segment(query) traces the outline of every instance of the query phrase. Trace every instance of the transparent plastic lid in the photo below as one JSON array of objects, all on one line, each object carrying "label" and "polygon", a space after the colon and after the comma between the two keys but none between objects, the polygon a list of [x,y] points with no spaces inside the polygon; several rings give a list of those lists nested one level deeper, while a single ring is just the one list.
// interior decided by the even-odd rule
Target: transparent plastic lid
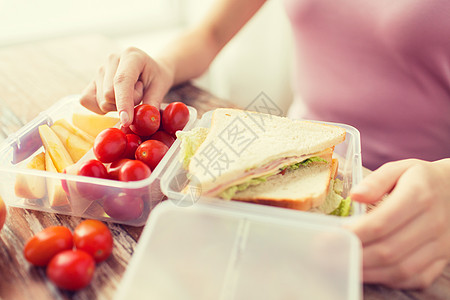
[{"label": "transparent plastic lid", "polygon": [[361,246],[356,236],[338,226],[330,226],[313,222],[308,222],[287,210],[282,212],[284,218],[270,214],[226,206],[203,203],[197,203],[189,207],[179,207],[170,199],[160,204],[153,210],[122,281],[115,299],[246,299],[359,299],[361,295],[360,267],[361,263]]}]

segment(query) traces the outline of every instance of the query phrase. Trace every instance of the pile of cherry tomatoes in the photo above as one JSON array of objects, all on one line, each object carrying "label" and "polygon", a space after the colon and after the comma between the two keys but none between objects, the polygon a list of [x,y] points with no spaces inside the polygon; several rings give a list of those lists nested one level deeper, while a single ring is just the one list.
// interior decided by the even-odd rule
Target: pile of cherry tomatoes
[{"label": "pile of cherry tomatoes", "polygon": [[61,226],[51,226],[38,233],[28,240],[24,248],[24,255],[27,261],[36,266],[43,267],[47,266],[46,273],[48,278],[57,286],[62,289],[74,291],[84,288],[91,282],[96,267],[96,263],[100,263],[108,258],[112,252],[113,246],[113,239],[110,231],[104,223],[96,220],[85,220],[78,225],[74,230],[73,234],[67,227]]},{"label": "pile of cherry tomatoes", "polygon": [[[183,102],[171,102],[164,110],[160,110],[153,106],[145,104],[138,105],[134,109],[134,116],[132,124],[128,127],[104,129],[95,139],[93,150],[96,159],[89,160],[81,164],[77,171],[77,175],[123,181],[138,181],[149,177],[175,140],[175,132],[183,129],[189,120],[189,109]],[[128,190],[119,194],[106,196],[103,189],[99,189],[96,185],[79,183],[77,187],[77,192],[86,199],[96,200],[104,198],[103,207],[109,216],[119,220],[126,220],[137,219],[142,213],[144,202],[139,191]],[[69,192],[66,184],[65,191]]]},{"label": "pile of cherry tomatoes", "polygon": [[[189,111],[186,105],[180,102],[172,102],[161,113],[156,107],[146,104],[142,104],[135,107],[133,122],[128,128],[110,128],[103,131],[96,137],[93,149],[96,159],[84,163],[79,170],[79,175],[113,179],[123,181],[135,181],[147,178],[156,167],[175,140],[175,132],[184,128],[189,120]],[[108,168],[103,164],[109,164]]]}]

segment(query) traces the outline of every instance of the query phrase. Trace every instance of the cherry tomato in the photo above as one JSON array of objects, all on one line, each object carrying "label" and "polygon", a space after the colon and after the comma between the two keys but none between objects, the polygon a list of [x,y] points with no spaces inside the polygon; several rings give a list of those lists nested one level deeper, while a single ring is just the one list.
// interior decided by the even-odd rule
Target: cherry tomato
[{"label": "cherry tomato", "polygon": [[27,261],[36,266],[46,266],[55,255],[63,250],[72,249],[73,245],[73,239],[71,231],[67,228],[62,226],[54,226],[46,228],[29,239],[25,245],[24,250],[24,255]]},{"label": "cherry tomato", "polygon": [[121,159],[111,163],[108,168],[108,172],[109,178],[115,180],[119,180],[119,171],[125,162],[130,161],[132,160],[127,158],[122,158],[124,159]]},{"label": "cherry tomato", "polygon": [[175,131],[182,130],[189,120],[189,110],[185,104],[181,102],[173,102],[168,105],[164,110],[162,116],[162,126],[165,131],[170,134],[175,136]]},{"label": "cherry tomato", "polygon": [[174,143],[175,139],[175,138],[164,131],[162,130],[160,130],[158,131],[150,137],[150,139],[155,140],[157,140],[163,142],[166,146],[170,148],[173,143]]},{"label": "cherry tomato", "polygon": [[126,134],[127,143],[125,152],[123,156],[125,158],[134,159],[135,157],[135,152],[137,148],[141,143],[142,142],[141,138],[137,135],[132,133],[133,134]]},{"label": "cherry tomato", "polygon": [[121,195],[106,198],[103,204],[103,208],[108,215],[113,218],[124,221],[137,219],[143,214],[144,203],[141,197],[135,195],[125,194],[119,194]]},{"label": "cherry tomato", "polygon": [[123,157],[123,155],[126,149],[127,142],[126,135],[120,129],[116,128],[108,128],[99,133],[95,139],[93,149],[95,155],[97,159],[104,163],[110,163]]},{"label": "cherry tomato", "polygon": [[142,104],[134,107],[134,114],[133,123],[129,126],[131,130],[135,133],[140,136],[150,136],[158,130],[160,126],[160,114],[159,110],[155,107],[147,104]]},{"label": "cherry tomato", "polygon": [[97,263],[105,260],[109,257],[112,252],[113,246],[113,239],[111,233],[109,229],[103,222],[96,220],[86,220],[82,222],[75,228],[73,236],[74,243],[76,248],[84,251],[93,256],[94,259]]},{"label": "cherry tomato", "polygon": [[120,130],[126,134],[134,134],[134,132],[128,127],[123,127],[121,124],[120,126]]},{"label": "cherry tomato", "polygon": [[152,171],[153,171],[161,160],[168,150],[168,147],[163,143],[159,141],[155,140],[147,140],[138,147],[136,151],[136,159],[143,162],[149,166]]},{"label": "cherry tomato", "polygon": [[102,162],[98,160],[94,159],[91,159],[81,164],[78,170],[78,175],[99,178],[108,178],[108,173],[106,168]]},{"label": "cherry tomato", "polygon": [[[81,164],[79,168],[77,173],[78,175],[105,179],[109,178],[107,170],[103,163],[95,159],[91,159]],[[95,184],[84,182],[77,182],[77,189],[80,195],[89,200],[96,200],[102,198],[104,195],[104,190]]]},{"label": "cherry tomato", "polygon": [[138,160],[132,160],[125,162],[122,166],[119,171],[119,180],[122,181],[128,182],[129,181],[136,181],[141,180],[147,178],[151,175],[151,171],[149,167],[144,163]]},{"label": "cherry tomato", "polygon": [[48,265],[46,272],[48,278],[59,288],[72,291],[77,291],[87,286],[91,282],[95,269],[95,262],[92,256],[84,251],[76,249],[77,250],[66,250],[61,252],[54,256]]}]

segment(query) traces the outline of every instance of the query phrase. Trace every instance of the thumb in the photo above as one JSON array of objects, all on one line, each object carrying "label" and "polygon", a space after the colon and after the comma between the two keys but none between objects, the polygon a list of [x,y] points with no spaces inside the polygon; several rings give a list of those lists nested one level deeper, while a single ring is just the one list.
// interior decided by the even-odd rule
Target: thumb
[{"label": "thumb", "polygon": [[350,190],[350,198],[355,201],[365,203],[374,203],[380,201],[384,195],[390,193],[393,189],[400,176],[413,164],[413,160],[403,160],[385,164],[364,178],[362,182]]}]

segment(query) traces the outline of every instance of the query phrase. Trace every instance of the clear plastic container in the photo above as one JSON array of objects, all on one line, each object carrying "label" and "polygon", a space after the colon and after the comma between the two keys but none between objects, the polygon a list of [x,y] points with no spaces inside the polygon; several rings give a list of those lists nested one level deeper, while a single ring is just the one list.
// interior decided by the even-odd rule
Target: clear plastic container
[{"label": "clear plastic container", "polygon": [[[347,197],[351,188],[359,183],[362,179],[362,169],[360,139],[359,131],[355,128],[346,124],[322,122],[317,123],[329,124],[342,127],[346,130],[346,138],[344,142],[336,145],[333,156],[339,160],[337,178],[343,181],[343,190],[342,197]],[[183,169],[179,157],[179,146],[173,152],[174,157],[171,161],[161,179],[161,189],[164,194],[179,206],[189,206],[196,202],[213,203],[217,203],[217,198],[205,197],[200,197],[199,193],[194,184],[190,185],[187,176],[187,172]],[[324,215],[309,212],[295,211],[304,218],[321,220],[324,217],[328,218],[339,219],[336,223],[341,223],[340,217]],[[193,127],[202,127],[209,128],[210,126],[213,111],[208,111]],[[357,216],[365,213],[366,206],[360,203],[352,202],[352,216]],[[253,206],[263,206],[259,204],[257,204],[239,202],[234,204],[244,208],[248,205]],[[263,208],[255,208],[258,210],[264,210],[268,208],[271,210],[286,210],[285,208],[271,207],[268,206]],[[218,200],[225,203],[238,202],[236,201]]]},{"label": "clear plastic container", "polygon": [[170,201],[164,201],[153,210],[114,299],[118,300],[133,299],[200,300],[294,299],[353,300],[361,298],[361,244],[355,235],[333,224],[334,220],[329,218],[320,224],[301,218],[294,210],[259,210],[257,205],[241,207],[238,202],[231,201],[226,205],[200,202],[188,207],[181,207]]},{"label": "clear plastic container", "polygon": [[[132,182],[125,182],[81,176],[43,171],[19,167],[18,163],[29,159],[38,153],[44,151],[38,130],[39,125],[46,124],[50,126],[58,119],[65,119],[70,122],[74,112],[92,113],[79,104],[79,96],[73,95],[60,100],[47,110],[41,113],[17,132],[5,139],[0,146],[0,193],[8,206],[25,208],[53,213],[58,213],[119,223],[135,226],[140,226],[144,225],[152,208],[164,198],[160,190],[160,180],[163,171],[180,143],[176,141],[152,173],[150,177],[144,180]],[[14,188],[18,174],[25,175],[29,181],[44,185],[50,180],[57,182],[67,182],[66,204],[58,206],[50,206],[48,193],[46,189],[44,196],[38,199],[29,199],[16,196]],[[134,206],[135,214],[122,214],[117,210],[109,215],[105,211],[104,207],[106,199],[113,199],[110,211],[127,202],[127,212],[132,210],[130,206]],[[190,119],[184,129],[190,129],[197,119],[197,111],[189,106]],[[77,191],[81,185],[93,191],[90,195],[81,195]],[[79,163],[93,157],[92,149],[81,159]]]}]

